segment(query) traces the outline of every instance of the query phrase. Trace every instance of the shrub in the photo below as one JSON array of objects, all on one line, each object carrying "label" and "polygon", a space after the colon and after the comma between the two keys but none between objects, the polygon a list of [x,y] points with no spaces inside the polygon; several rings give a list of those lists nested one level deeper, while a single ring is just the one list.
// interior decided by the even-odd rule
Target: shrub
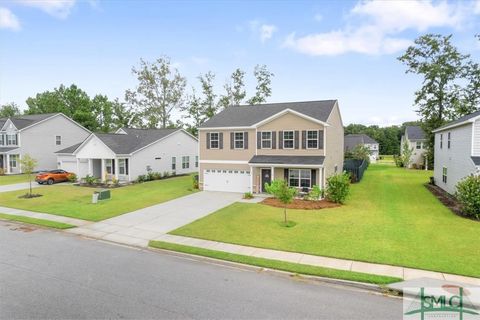
[{"label": "shrub", "polygon": [[270,184],[266,183],[265,184],[265,191],[269,194],[273,195],[276,199],[278,197],[276,196],[279,192],[280,189],[285,182],[284,180],[273,180]]},{"label": "shrub", "polygon": [[150,171],[151,172],[148,172],[146,176],[146,180],[149,181],[155,180],[155,173]]},{"label": "shrub", "polygon": [[84,179],[85,183],[91,185],[92,185],[96,184],[98,179],[96,177],[89,175],[87,175]]},{"label": "shrub", "polygon": [[77,182],[78,178],[76,174],[72,173],[68,176],[68,181],[73,183],[76,182]]},{"label": "shrub", "polygon": [[166,178],[170,176],[170,173],[167,171],[166,170],[163,174],[163,177]]},{"label": "shrub", "polygon": [[192,181],[193,189],[199,189],[199,181],[198,183],[199,178],[198,173],[197,175],[193,175],[192,177]]},{"label": "shrub", "polygon": [[158,180],[162,179],[162,173],[160,172],[154,172],[152,173],[153,179],[154,180]]},{"label": "shrub", "polygon": [[295,196],[296,196],[298,192],[297,188],[289,187],[285,180],[275,180],[269,185],[265,183],[265,188],[268,193],[272,192],[275,198],[284,204],[284,220],[283,224],[288,227],[293,226],[287,219],[287,205],[292,202]]},{"label": "shrub", "polygon": [[246,199],[253,199],[254,197],[252,193],[250,192],[245,192],[243,198]]},{"label": "shrub", "polygon": [[136,180],[138,183],[142,183],[143,182],[148,181],[147,178],[147,176],[145,175],[139,175]]},{"label": "shrub", "polygon": [[320,199],[322,195],[322,191],[319,185],[314,185],[310,191],[307,196],[307,200],[315,201]]},{"label": "shrub", "polygon": [[401,157],[397,155],[394,155],[393,158],[394,162],[397,167],[403,167],[404,165]]},{"label": "shrub", "polygon": [[119,184],[119,179],[115,178],[117,177],[112,177],[111,181],[114,186],[118,186]]},{"label": "shrub", "polygon": [[326,195],[328,199],[333,202],[343,204],[345,201],[349,193],[350,183],[350,177],[348,173],[341,173],[333,175],[327,179]]},{"label": "shrub", "polygon": [[473,175],[465,178],[460,181],[456,186],[456,193],[455,195],[462,207],[462,211],[465,215],[473,217],[480,220],[480,176],[473,176]]}]

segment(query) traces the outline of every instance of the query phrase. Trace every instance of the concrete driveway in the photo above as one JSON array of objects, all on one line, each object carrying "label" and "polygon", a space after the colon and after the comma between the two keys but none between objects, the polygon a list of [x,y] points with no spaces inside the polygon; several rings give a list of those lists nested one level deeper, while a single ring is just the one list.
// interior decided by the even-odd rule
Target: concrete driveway
[{"label": "concrete driveway", "polygon": [[[0,193],[5,192],[21,190],[25,189],[29,189],[29,183],[27,182],[23,183],[21,183],[6,185],[1,185],[0,188]],[[42,185],[37,184],[39,183],[34,182],[32,182],[32,188],[45,187]]]},{"label": "concrete driveway", "polygon": [[200,192],[125,214],[96,223],[81,227],[69,230],[69,232],[116,242],[133,245],[144,246],[148,246],[148,241],[194,221],[235,202],[241,200],[242,194],[237,193],[217,192],[207,192]]}]

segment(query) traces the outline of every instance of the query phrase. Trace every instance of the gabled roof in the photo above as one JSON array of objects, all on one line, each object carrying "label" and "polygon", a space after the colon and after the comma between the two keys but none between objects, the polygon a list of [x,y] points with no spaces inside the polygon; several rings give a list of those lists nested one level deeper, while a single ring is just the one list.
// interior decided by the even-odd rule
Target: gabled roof
[{"label": "gabled roof", "polygon": [[358,145],[373,144],[377,144],[379,143],[367,135],[365,134],[350,134],[345,136],[344,141],[344,146],[346,151],[351,150],[352,150]]},{"label": "gabled roof", "polygon": [[249,162],[251,164],[270,164],[293,165],[323,165],[325,157],[323,156],[288,156],[284,155],[280,156],[276,155],[254,155]]},{"label": "gabled roof", "polygon": [[76,144],[61,150],[55,152],[55,153],[60,154],[71,154],[83,143],[78,143]]},{"label": "gabled roof", "polygon": [[477,111],[472,113],[468,115],[463,116],[458,119],[448,123],[434,130],[433,132],[442,131],[442,130],[458,126],[462,125],[468,122],[472,122],[475,118],[480,117],[480,110]]},{"label": "gabled roof", "polygon": [[425,132],[423,130],[420,126],[407,126],[405,131],[407,136],[409,140],[425,140],[426,138]]},{"label": "gabled roof", "polygon": [[8,119],[10,119],[17,129],[20,130],[27,127],[51,117],[60,114],[58,113],[46,113],[46,114],[24,115],[6,118],[0,118],[0,127],[2,127],[6,123]]},{"label": "gabled roof", "polygon": [[319,121],[326,122],[334,107],[337,101],[338,100],[324,100],[322,101],[288,102],[289,103],[277,103],[254,105],[250,105],[232,106],[225,109],[211,118],[200,126],[200,128],[240,127],[250,127],[271,117],[285,110],[292,110]]},{"label": "gabled roof", "polygon": [[8,152],[19,148],[17,147],[0,147],[0,153],[3,153]]}]

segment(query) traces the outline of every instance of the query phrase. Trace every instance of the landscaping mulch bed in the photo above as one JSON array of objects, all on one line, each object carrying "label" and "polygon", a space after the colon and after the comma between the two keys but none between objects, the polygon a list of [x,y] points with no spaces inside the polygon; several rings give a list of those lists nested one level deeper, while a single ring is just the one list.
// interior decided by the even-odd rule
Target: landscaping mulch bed
[{"label": "landscaping mulch bed", "polygon": [[455,214],[463,217],[468,218],[468,217],[464,215],[461,209],[461,206],[455,198],[439,187],[435,185],[429,184],[425,184],[425,187],[441,202]]},{"label": "landscaping mulch bed", "polygon": [[25,195],[18,196],[18,198],[23,199],[29,199],[41,197],[43,196],[40,194],[23,194]]},{"label": "landscaping mulch bed", "polygon": [[[299,199],[294,199],[293,202],[287,205],[287,209],[296,209],[315,210],[319,209],[339,207],[341,205],[325,200],[314,201],[310,201]],[[277,199],[273,198],[266,198],[260,203],[270,206],[284,208],[284,204]]]}]

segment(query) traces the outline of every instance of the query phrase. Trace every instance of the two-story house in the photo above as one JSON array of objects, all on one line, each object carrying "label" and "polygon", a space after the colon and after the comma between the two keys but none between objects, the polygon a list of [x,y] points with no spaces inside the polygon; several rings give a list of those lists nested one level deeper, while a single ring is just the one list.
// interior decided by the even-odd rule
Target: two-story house
[{"label": "two-story house", "polygon": [[456,186],[459,181],[469,175],[480,173],[480,110],[469,115],[462,117],[455,121],[449,123],[433,131],[435,134],[435,156],[434,173],[435,183],[440,187],[449,193],[454,194],[456,190]]},{"label": "two-story house", "polygon": [[356,147],[360,145],[364,146],[369,149],[370,154],[369,159],[370,157],[370,162],[376,162],[379,157],[379,143],[366,134],[350,134],[345,136],[344,147],[345,145],[345,153],[352,152]]},{"label": "two-story house", "polygon": [[37,169],[46,170],[57,168],[57,158],[54,152],[76,143],[83,141],[90,133],[87,129],[61,113],[55,113],[51,114],[25,115],[0,119],[0,167],[5,174],[10,174],[21,173],[21,167],[19,161],[23,155],[28,154],[38,161]]},{"label": "two-story house", "polygon": [[342,170],[344,153],[344,130],[337,100],[332,100],[319,101],[280,103],[256,105],[234,106],[227,108],[201,125],[199,129],[199,154],[200,158],[199,183],[202,190],[263,193],[265,184],[275,179],[286,179],[290,186],[307,189],[317,184],[324,189],[327,177]]},{"label": "two-story house", "polygon": [[401,138],[400,152],[401,152],[405,142],[408,146],[408,148],[413,150],[410,160],[409,168],[413,167],[418,168],[426,167],[427,162],[425,158],[426,151],[427,147],[427,141],[425,133],[420,126],[407,126],[404,134]]}]

